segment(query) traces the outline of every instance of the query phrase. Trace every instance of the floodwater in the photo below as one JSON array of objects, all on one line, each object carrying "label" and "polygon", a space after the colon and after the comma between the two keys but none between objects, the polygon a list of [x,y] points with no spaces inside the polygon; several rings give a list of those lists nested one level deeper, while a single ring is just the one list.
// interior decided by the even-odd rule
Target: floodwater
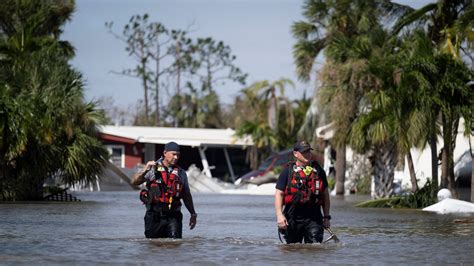
[{"label": "floodwater", "polygon": [[332,228],[342,242],[337,243],[305,245],[301,244],[283,245],[278,238],[272,196],[227,195],[221,194],[195,194],[194,199],[199,222],[193,231],[188,228],[189,213],[184,209],[183,240],[145,240],[143,233],[143,220],[144,208],[138,200],[138,192],[89,192],[73,194],[83,201],[78,202],[0,203],[0,264],[36,264],[40,265],[69,264],[103,264],[180,265],[184,264],[211,265],[275,265],[294,264],[303,265],[326,264],[441,264],[474,265],[474,223],[458,223],[459,219],[473,221],[474,216],[442,215],[414,210],[375,209],[355,208],[354,204],[365,199],[358,197],[332,198]]}]

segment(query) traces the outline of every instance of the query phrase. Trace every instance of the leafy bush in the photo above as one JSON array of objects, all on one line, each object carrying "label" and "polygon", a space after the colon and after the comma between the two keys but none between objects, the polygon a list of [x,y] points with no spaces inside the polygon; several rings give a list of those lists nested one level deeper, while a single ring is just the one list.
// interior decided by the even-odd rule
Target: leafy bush
[{"label": "leafy bush", "polygon": [[370,194],[371,190],[371,177],[369,176],[363,176],[361,177],[356,179],[355,190],[356,194],[366,195]]},{"label": "leafy bush", "polygon": [[423,208],[431,205],[436,203],[436,197],[435,192],[432,185],[430,181],[428,180],[424,187],[412,194],[401,196],[386,198],[371,200],[360,203],[355,206],[358,207],[367,207],[390,208]]},{"label": "leafy bush", "polygon": [[329,189],[332,190],[334,189],[336,181],[335,182],[335,178],[331,177],[330,177],[328,178],[327,178]]},{"label": "leafy bush", "polygon": [[431,205],[437,202],[437,197],[436,197],[434,189],[431,182],[428,180],[424,187],[420,189],[414,193],[407,196],[402,197],[400,203],[402,208],[423,208]]}]

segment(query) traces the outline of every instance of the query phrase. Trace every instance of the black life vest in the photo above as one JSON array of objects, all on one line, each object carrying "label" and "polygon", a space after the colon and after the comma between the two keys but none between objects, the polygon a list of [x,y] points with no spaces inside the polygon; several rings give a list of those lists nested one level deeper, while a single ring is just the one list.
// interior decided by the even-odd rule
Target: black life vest
[{"label": "black life vest", "polygon": [[147,189],[142,190],[140,194],[140,198],[144,204],[160,205],[160,204],[165,206],[169,209],[175,209],[181,206],[180,200],[182,196],[183,188],[183,183],[179,175],[179,168],[177,167],[173,168],[171,172],[167,171],[166,167],[158,163],[155,172],[155,179],[147,181],[146,185]]},{"label": "black life vest", "polygon": [[299,204],[312,203],[320,205],[323,203],[322,194],[325,188],[323,180],[319,176],[318,170],[315,165],[312,163],[307,166],[297,166],[294,164],[290,165],[288,169],[289,172],[288,181],[285,192],[284,201],[284,205]]}]

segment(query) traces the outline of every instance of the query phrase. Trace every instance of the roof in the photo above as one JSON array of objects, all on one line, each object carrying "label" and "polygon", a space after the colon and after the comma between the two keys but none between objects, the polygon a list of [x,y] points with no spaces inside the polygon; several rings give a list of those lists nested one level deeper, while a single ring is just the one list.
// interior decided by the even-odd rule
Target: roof
[{"label": "roof", "polygon": [[197,146],[251,146],[253,143],[250,137],[241,138],[235,137],[235,130],[229,128],[227,129],[214,129],[192,128],[151,127],[133,126],[111,126],[108,125],[99,127],[99,131],[100,133],[123,138],[128,138],[140,143],[144,143],[165,144],[171,141],[175,141],[180,145],[196,147]]}]

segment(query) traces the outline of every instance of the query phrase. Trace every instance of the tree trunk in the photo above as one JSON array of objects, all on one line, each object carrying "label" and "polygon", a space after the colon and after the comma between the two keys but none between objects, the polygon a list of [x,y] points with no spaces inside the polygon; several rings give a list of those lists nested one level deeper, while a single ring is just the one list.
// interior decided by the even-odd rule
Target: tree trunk
[{"label": "tree trunk", "polygon": [[453,114],[449,113],[448,115],[442,113],[443,135],[443,141],[442,162],[442,166],[441,187],[449,189],[453,197],[457,199],[458,195],[455,183],[454,170],[453,151],[455,147],[455,142],[457,133],[457,129],[459,118],[457,120],[453,119]]},{"label": "tree trunk", "polygon": [[[441,176],[441,181],[440,188],[448,188],[448,165],[447,160],[448,162],[448,152],[446,148],[446,145],[443,145],[442,154]],[[448,149],[449,151],[449,148]]]},{"label": "tree trunk", "polygon": [[156,109],[155,114],[155,126],[159,126],[160,120],[160,73],[161,69],[160,64],[160,45],[157,45],[156,67],[155,80],[155,105]]},{"label": "tree trunk", "polygon": [[373,160],[374,164],[374,174],[373,176],[374,180],[375,190],[373,194],[374,198],[385,198],[390,197],[393,193],[393,188],[394,172],[396,164],[396,158],[397,158],[395,145],[393,143],[389,143],[382,146],[375,147],[374,151],[375,151]]},{"label": "tree trunk", "polygon": [[411,190],[413,193],[417,191],[418,189],[417,180],[415,171],[412,156],[410,150],[407,154],[407,159],[410,176],[411,180],[412,188]]},{"label": "tree trunk", "polygon": [[176,95],[179,96],[180,94],[181,73],[181,43],[178,38],[178,40],[176,44],[176,58],[177,66],[176,77],[177,79],[176,84]]},{"label": "tree trunk", "polygon": [[470,136],[469,137],[469,149],[471,157],[471,186],[470,199],[473,204],[474,202],[474,156],[471,143]]},{"label": "tree trunk", "polygon": [[[176,77],[176,94],[178,97],[178,99],[180,99],[180,95],[181,73],[181,44],[179,40],[179,38],[176,44],[176,60],[177,64]],[[179,121],[178,117],[174,117],[174,127],[179,127]]]},{"label": "tree trunk", "polygon": [[472,152],[472,148],[471,151],[471,195],[470,199],[471,197],[471,202],[474,203],[474,157]]},{"label": "tree trunk", "polygon": [[431,129],[430,128],[429,144],[431,151],[431,160],[432,178],[432,182],[433,190],[437,192],[438,190],[439,183],[438,174],[438,164],[437,143],[437,138],[436,134],[435,121],[433,120],[430,125]]},{"label": "tree trunk", "polygon": [[142,72],[143,70],[142,77],[142,82],[144,90],[144,96],[145,114],[145,122],[148,127],[149,123],[149,113],[148,94],[148,78],[146,74],[146,65],[143,61],[142,66]]},{"label": "tree trunk", "polygon": [[344,195],[345,171],[346,173],[346,146],[345,144],[340,147],[336,147],[336,158],[335,167],[336,187],[336,195]]}]

